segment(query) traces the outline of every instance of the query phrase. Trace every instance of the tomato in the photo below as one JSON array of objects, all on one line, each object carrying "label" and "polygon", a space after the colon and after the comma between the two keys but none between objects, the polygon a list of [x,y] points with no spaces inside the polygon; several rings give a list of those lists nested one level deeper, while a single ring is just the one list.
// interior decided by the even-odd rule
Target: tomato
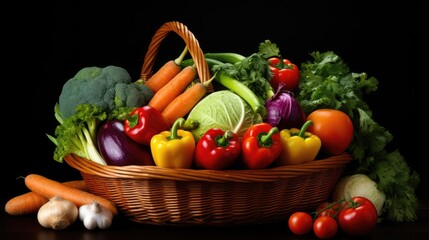
[{"label": "tomato", "polygon": [[337,203],[335,204],[331,202],[323,202],[325,203],[321,203],[316,209],[317,215],[317,217],[326,216],[330,216],[334,218],[335,220],[337,217],[338,213],[342,206],[342,203]]},{"label": "tomato", "polygon": [[373,203],[368,199],[364,197],[352,197],[351,201],[346,202],[343,208],[339,213],[338,218],[338,222],[342,230],[347,234],[353,236],[361,236],[366,235],[375,228],[377,224],[378,218],[377,210]]},{"label": "tomato", "polygon": [[333,218],[329,216],[322,216],[317,218],[314,222],[313,229],[314,234],[319,238],[322,239],[328,239],[332,238],[337,235],[338,229],[338,225],[337,221]]},{"label": "tomato", "polygon": [[305,212],[295,212],[289,217],[288,224],[289,227],[292,232],[297,235],[303,235],[311,231],[313,226],[313,220],[310,214]]},{"label": "tomato", "polygon": [[345,113],[339,110],[333,109],[317,109],[312,112],[307,116],[307,120],[310,120],[314,123],[307,129],[307,131],[316,135],[321,139],[322,143],[321,151],[327,154],[332,155],[337,155],[343,153],[349,146],[353,138],[354,130],[353,124],[351,118]]}]

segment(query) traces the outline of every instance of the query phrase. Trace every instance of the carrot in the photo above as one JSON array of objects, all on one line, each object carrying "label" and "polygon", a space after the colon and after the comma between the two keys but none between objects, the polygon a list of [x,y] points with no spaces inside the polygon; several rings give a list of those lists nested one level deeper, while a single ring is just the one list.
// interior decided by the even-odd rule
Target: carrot
[{"label": "carrot", "polygon": [[148,104],[150,106],[156,109],[161,112],[167,107],[167,105],[183,92],[186,88],[197,76],[197,72],[194,66],[187,66],[181,70],[178,74],[163,87],[157,92],[153,96]]},{"label": "carrot", "polygon": [[187,47],[185,47],[180,56],[174,60],[171,60],[167,62],[152,75],[145,83],[145,84],[154,94],[160,90],[162,88],[179,73],[182,69],[180,65],[186,55],[188,51]]},{"label": "carrot", "polygon": [[47,198],[33,192],[29,192],[22,194],[15,197],[11,199],[7,202],[5,206],[5,210],[8,214],[17,216],[22,215],[37,213],[40,207],[44,204],[48,202]]},{"label": "carrot", "polygon": [[77,207],[96,201],[105,207],[111,210],[113,215],[117,215],[118,213],[117,209],[114,203],[107,199],[103,197],[81,190],[70,187],[63,184],[59,182],[37,174],[30,174],[25,177],[25,183],[28,188],[32,191],[49,199],[55,196],[60,196],[76,204]]},{"label": "carrot", "polygon": [[[20,215],[32,214],[37,213],[41,206],[49,201],[49,199],[34,192],[31,191],[14,197],[7,202],[5,206],[5,210],[8,214],[17,216]],[[67,186],[85,191],[87,191],[87,186],[83,180],[72,180],[74,181],[69,181],[62,183]]]},{"label": "carrot", "polygon": [[171,127],[175,121],[179,118],[183,117],[190,112],[195,105],[207,94],[207,88],[209,84],[213,78],[203,83],[201,82],[196,83],[187,89],[168,104],[166,108],[162,111],[162,115],[166,121]]}]

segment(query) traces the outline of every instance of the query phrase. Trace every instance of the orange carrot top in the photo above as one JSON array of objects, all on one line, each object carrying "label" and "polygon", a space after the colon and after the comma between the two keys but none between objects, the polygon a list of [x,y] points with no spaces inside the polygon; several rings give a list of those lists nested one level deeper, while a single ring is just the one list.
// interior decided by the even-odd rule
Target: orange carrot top
[{"label": "orange carrot top", "polygon": [[197,76],[197,72],[194,66],[188,66],[183,68],[180,72],[154,95],[148,104],[150,106],[156,109],[161,112],[166,108],[169,103],[183,92],[186,88]]},{"label": "orange carrot top", "polygon": [[145,83],[145,84],[154,94],[160,90],[162,88],[182,70],[180,65],[186,55],[188,51],[188,47],[185,47],[180,56],[174,60],[171,60],[162,65],[161,68],[156,71]]}]

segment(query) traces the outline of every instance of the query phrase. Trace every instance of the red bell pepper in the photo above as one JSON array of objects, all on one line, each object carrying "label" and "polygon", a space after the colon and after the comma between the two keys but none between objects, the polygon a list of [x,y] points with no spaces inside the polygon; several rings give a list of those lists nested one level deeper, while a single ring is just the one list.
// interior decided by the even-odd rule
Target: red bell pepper
[{"label": "red bell pepper", "polygon": [[277,127],[273,127],[267,123],[263,122],[261,123],[255,124],[248,128],[242,139],[242,160],[245,166],[246,167],[252,169],[259,169],[268,167],[281,153],[282,149],[281,140],[279,131]]},{"label": "red bell pepper", "polygon": [[132,111],[128,117],[124,121],[124,130],[127,135],[132,139],[140,144],[149,145],[152,137],[156,134],[169,129],[168,125],[165,121],[160,111],[156,109],[149,106],[143,106],[137,108]]},{"label": "red bell pepper", "polygon": [[218,170],[227,168],[231,166],[238,158],[241,152],[241,145],[238,138],[236,134],[229,130],[224,131],[224,130],[217,128],[213,128],[208,130],[207,130],[205,134],[200,138],[197,144],[195,151],[195,156],[194,160],[197,167],[205,169],[213,169]]},{"label": "red bell pepper", "polygon": [[298,66],[287,59],[279,57],[272,57],[268,59],[268,61],[270,70],[273,75],[272,79],[270,80],[270,84],[274,90],[277,90],[280,84],[284,84],[283,89],[287,90],[292,91],[298,86],[300,77],[300,72]]}]

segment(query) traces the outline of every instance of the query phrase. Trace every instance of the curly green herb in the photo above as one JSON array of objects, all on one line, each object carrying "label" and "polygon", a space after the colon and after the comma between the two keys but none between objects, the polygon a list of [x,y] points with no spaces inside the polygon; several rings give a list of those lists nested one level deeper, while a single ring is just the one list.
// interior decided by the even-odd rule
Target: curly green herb
[{"label": "curly green herb", "polygon": [[386,194],[386,202],[384,212],[386,219],[400,222],[417,220],[416,211],[418,204],[415,191],[420,179],[418,174],[410,169],[398,149],[390,153],[387,149],[388,144],[393,140],[393,136],[373,119],[371,109],[364,100],[365,95],[377,90],[378,82],[376,78],[372,77],[368,78],[366,73],[353,73],[341,58],[333,52],[329,51],[324,53],[314,52],[310,54],[314,60],[301,64],[301,76],[297,98],[307,114],[319,108],[332,108],[341,110],[347,113],[353,121],[355,132],[352,143],[348,149],[355,159],[353,172],[366,174],[377,183],[377,188]]}]

